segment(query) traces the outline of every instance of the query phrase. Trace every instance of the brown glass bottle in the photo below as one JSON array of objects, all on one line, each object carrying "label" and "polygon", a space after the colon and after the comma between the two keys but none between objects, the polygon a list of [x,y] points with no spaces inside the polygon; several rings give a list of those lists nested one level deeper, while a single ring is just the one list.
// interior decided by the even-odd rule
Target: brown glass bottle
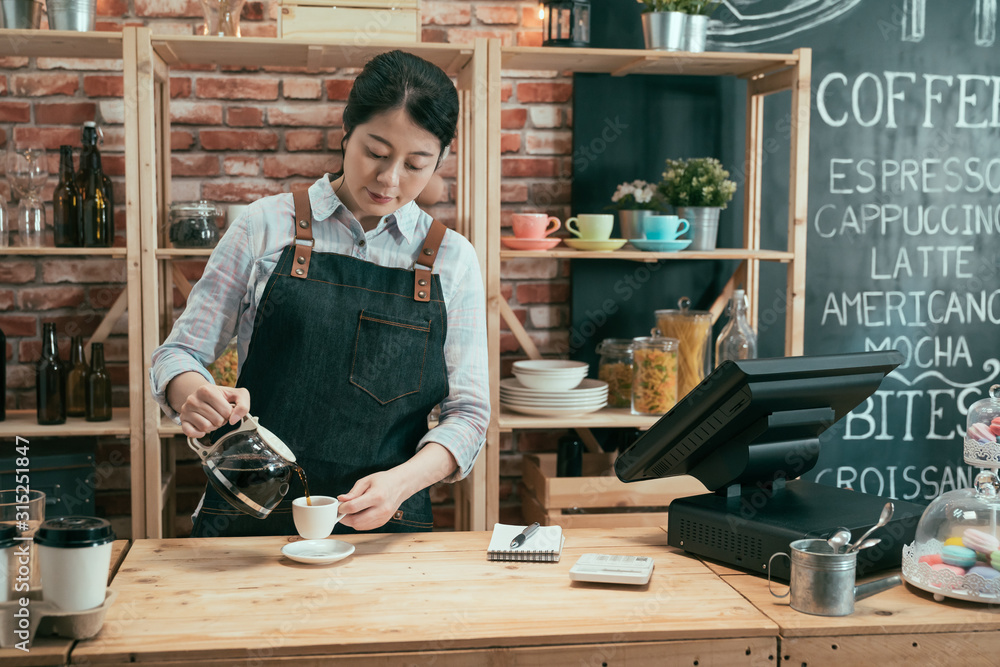
[{"label": "brown glass bottle", "polygon": [[96,342],[91,344],[91,360],[90,371],[87,378],[86,409],[86,421],[107,421],[112,418],[111,381],[105,366],[103,344]]},{"label": "brown glass bottle", "polygon": [[66,418],[65,387],[65,364],[60,360],[58,350],[54,323],[43,323],[43,344],[41,357],[36,367],[36,402],[37,422],[42,425],[64,424]]},{"label": "brown glass bottle", "polygon": [[[103,142],[103,135],[93,121],[84,122],[82,133],[82,148],[80,158],[80,169],[77,173],[76,178],[77,188],[81,198],[83,198],[91,162],[91,155],[96,154],[99,167],[101,163],[99,148],[97,148],[98,138]],[[106,204],[107,244],[98,247],[110,247],[113,243],[115,234],[113,185],[111,179],[102,170],[99,180]],[[83,222],[81,217],[81,229],[83,226]]]},{"label": "brown glass bottle", "polygon": [[83,238],[85,247],[111,247],[113,238],[109,216],[109,202],[104,186],[99,153],[95,150],[87,155],[87,163],[84,168],[85,184],[82,193],[82,210]]},{"label": "brown glass bottle", "polygon": [[71,356],[66,383],[66,393],[67,415],[71,417],[86,417],[86,402],[87,380],[89,372],[84,351],[83,336],[72,336],[71,349]]},{"label": "brown glass bottle", "polygon": [[60,149],[60,166],[59,179],[53,194],[53,216],[54,242],[57,247],[79,247],[83,245],[80,202],[80,198],[73,167],[72,147],[64,144]]}]

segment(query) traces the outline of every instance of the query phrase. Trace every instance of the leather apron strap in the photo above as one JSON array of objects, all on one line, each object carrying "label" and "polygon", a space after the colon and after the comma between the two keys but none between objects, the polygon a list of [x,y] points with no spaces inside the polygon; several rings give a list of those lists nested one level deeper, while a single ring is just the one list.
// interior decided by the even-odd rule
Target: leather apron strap
[{"label": "leather apron strap", "polygon": [[308,189],[293,190],[293,198],[295,210],[295,229],[296,233],[294,241],[295,245],[294,263],[290,276],[297,278],[307,278],[314,241],[312,231],[312,213],[309,198]]},{"label": "leather apron strap", "polygon": [[429,286],[434,262],[437,257],[440,246],[447,230],[446,226],[437,220],[433,220],[417,260],[414,267],[415,278],[414,289],[414,300],[424,302],[428,302],[430,298],[430,291]]}]

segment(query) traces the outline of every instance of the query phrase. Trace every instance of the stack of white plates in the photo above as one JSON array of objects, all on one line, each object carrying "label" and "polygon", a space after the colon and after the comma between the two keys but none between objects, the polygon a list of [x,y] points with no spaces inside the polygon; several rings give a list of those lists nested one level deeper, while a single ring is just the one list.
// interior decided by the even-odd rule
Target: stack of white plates
[{"label": "stack of white plates", "polygon": [[578,386],[587,375],[589,368],[588,364],[576,361],[548,359],[544,360],[528,360],[513,362],[513,374],[521,382],[524,387],[548,392],[568,390]]},{"label": "stack of white plates", "polygon": [[566,416],[587,413],[599,410],[607,405],[608,383],[594,379],[583,379],[575,388],[553,391],[538,390],[526,386],[516,378],[505,378],[500,381],[500,400],[502,405],[514,411],[525,414],[539,416]]}]

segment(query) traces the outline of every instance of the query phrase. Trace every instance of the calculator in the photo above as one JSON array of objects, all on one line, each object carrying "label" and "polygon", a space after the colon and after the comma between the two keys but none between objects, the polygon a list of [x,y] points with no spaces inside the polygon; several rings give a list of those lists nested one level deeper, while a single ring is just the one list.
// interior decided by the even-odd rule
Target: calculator
[{"label": "calculator", "polygon": [[588,553],[581,556],[570,570],[571,581],[641,585],[648,583],[654,566],[653,560],[647,557]]}]

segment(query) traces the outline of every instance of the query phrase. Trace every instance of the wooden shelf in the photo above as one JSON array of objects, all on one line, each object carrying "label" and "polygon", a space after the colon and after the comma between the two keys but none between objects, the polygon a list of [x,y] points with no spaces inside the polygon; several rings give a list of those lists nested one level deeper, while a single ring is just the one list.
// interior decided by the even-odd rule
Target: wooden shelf
[{"label": "wooden shelf", "polygon": [[738,248],[727,248],[708,251],[650,252],[630,249],[628,247],[614,251],[579,251],[567,248],[559,248],[542,251],[500,250],[500,259],[527,258],[573,259],[616,259],[652,262],[663,260],[750,260],[783,262],[787,263],[794,259],[794,253],[786,251],[762,250],[750,250]]},{"label": "wooden shelf", "polygon": [[7,411],[5,420],[0,423],[0,438],[9,439],[19,436],[26,437],[106,436],[126,436],[130,434],[129,408],[114,408],[112,420],[101,422],[88,422],[83,418],[69,417],[63,425],[38,425],[36,411],[32,410],[21,410]]},{"label": "wooden shelf", "polygon": [[3,249],[3,254],[11,256],[98,256],[123,259],[127,257],[127,248],[123,247],[101,248],[73,248],[51,247],[11,247]]},{"label": "wooden shelf", "polygon": [[736,76],[745,78],[794,66],[800,61],[797,54],[738,53],[712,52],[697,53],[635,50],[553,47],[504,47],[501,56],[501,69],[572,71],[576,73],[604,73],[616,75],[637,74],[717,76]]},{"label": "wooden shelf", "polygon": [[640,416],[632,415],[630,410],[625,408],[607,408],[591,413],[574,415],[563,417],[544,417],[524,415],[510,411],[502,406],[498,416],[500,431],[507,432],[518,429],[596,428],[635,428],[646,430],[659,420],[661,416]]},{"label": "wooden shelf", "polygon": [[173,259],[196,258],[205,258],[209,257],[214,249],[212,248],[194,249],[168,248],[156,249],[156,259]]},{"label": "wooden shelf", "polygon": [[472,59],[473,48],[468,45],[432,43],[398,44],[366,44],[328,43],[312,40],[265,38],[236,38],[182,35],[154,35],[151,39],[154,51],[170,66],[186,64],[213,64],[221,66],[265,67],[304,67],[308,69],[333,68],[358,68],[377,54],[396,49],[401,49],[415,54],[437,65],[450,74],[454,74],[463,69]]},{"label": "wooden shelf", "polygon": [[123,38],[121,32],[82,32],[72,31],[0,29],[0,56],[101,59],[110,59],[123,60]]}]

